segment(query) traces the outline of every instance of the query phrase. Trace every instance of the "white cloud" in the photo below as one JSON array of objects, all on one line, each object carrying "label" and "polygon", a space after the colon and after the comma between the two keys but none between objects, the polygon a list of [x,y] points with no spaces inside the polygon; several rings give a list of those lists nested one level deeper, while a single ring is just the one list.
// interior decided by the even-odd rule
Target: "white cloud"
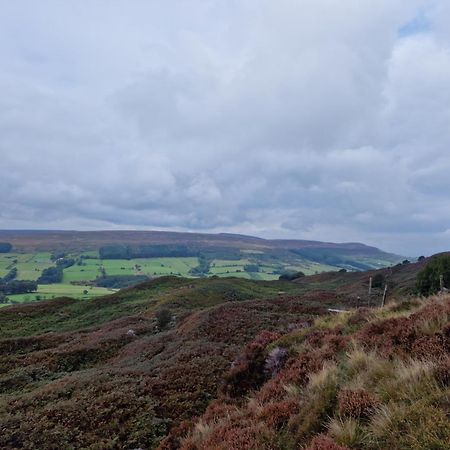
[{"label": "white cloud", "polygon": [[[10,2],[0,0],[3,12],[0,21],[0,227],[56,227],[75,228],[136,227],[247,232],[266,236],[348,241],[359,240],[405,254],[428,253],[449,247],[448,221],[450,213],[448,149],[450,145],[450,37],[447,25],[450,15],[446,1],[388,1],[324,0],[236,1],[214,0],[126,1],[60,2],[54,0]],[[403,34],[399,31],[418,16],[428,27]]]}]

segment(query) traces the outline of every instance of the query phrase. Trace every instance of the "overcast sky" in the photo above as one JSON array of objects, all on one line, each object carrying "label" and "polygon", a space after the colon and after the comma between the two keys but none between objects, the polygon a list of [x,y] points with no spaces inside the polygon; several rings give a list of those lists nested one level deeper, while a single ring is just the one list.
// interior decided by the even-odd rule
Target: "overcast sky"
[{"label": "overcast sky", "polygon": [[439,0],[0,0],[0,228],[104,229],[117,228],[236,232],[270,237],[363,242],[409,256],[450,249],[450,1]]}]

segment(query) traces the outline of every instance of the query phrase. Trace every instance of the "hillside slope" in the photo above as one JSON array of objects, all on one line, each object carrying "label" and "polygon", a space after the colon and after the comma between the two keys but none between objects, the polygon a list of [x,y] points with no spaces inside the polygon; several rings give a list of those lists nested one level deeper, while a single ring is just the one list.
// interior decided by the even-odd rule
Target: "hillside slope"
[{"label": "hillside slope", "polygon": [[271,333],[262,334],[246,347],[226,375],[219,399],[212,403],[199,420],[185,423],[177,429],[161,444],[160,449],[207,450],[288,450],[292,449],[323,450],[338,450],[359,449],[382,450],[389,448],[398,450],[449,449],[450,439],[450,295],[425,301],[414,300],[380,310],[360,309],[356,312],[318,319],[312,326],[281,336]]},{"label": "hillside slope", "polygon": [[234,259],[250,255],[261,263],[279,261],[295,263],[302,260],[323,264],[329,267],[344,267],[362,270],[386,266],[401,260],[399,256],[359,243],[335,243],[301,240],[272,240],[242,235],[222,233],[218,234],[170,232],[158,231],[94,231],[0,230],[0,242],[4,241],[12,244],[15,251],[24,252],[35,252],[39,251],[56,252],[60,251],[71,252],[97,251],[104,246],[162,246],[178,248],[182,246],[191,254],[219,255],[226,259]]},{"label": "hillside slope", "polygon": [[[299,296],[300,289],[293,283],[258,283],[245,280],[206,279],[193,281],[176,278],[163,278],[110,296],[87,301],[65,299],[5,308],[0,313],[0,448],[5,449],[66,449],[153,448],[180,419],[188,419],[201,413],[215,396],[222,376],[243,346],[259,332],[266,329],[281,332],[325,313],[327,305],[334,305],[334,295]],[[159,327],[155,314],[162,306],[168,310],[173,318],[166,328]],[[281,289],[290,295],[278,296]]]},{"label": "hillside slope", "polygon": [[[173,277],[162,278],[120,291],[116,294],[87,301],[66,298],[5,308],[0,312],[0,448],[90,449],[155,448],[162,439],[183,420],[190,420],[202,413],[223,389],[224,376],[248,343],[264,332],[255,345],[263,353],[271,340],[309,329],[312,323],[320,317],[330,315],[328,308],[349,309],[355,302],[354,289],[363,289],[369,274],[340,273],[319,282],[318,277],[306,277],[296,282],[259,282],[250,280],[209,278],[192,280]],[[414,276],[421,264],[398,266],[390,281],[394,293],[397,282],[407,283],[401,289],[412,292]],[[157,314],[162,310],[168,311],[172,321],[162,325]],[[252,376],[243,386],[255,388],[266,379],[264,373],[253,387]]]}]

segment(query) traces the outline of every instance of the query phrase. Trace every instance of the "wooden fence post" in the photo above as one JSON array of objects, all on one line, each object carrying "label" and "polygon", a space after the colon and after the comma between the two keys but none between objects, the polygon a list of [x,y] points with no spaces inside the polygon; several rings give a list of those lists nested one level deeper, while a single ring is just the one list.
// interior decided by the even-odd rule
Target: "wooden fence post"
[{"label": "wooden fence post", "polygon": [[372,282],[373,278],[371,277],[369,278],[369,282],[368,299],[368,306],[370,306],[371,297],[372,289]]},{"label": "wooden fence post", "polygon": [[384,307],[385,305],[385,304],[387,293],[388,286],[386,282],[385,286],[382,300],[382,305],[380,306]]}]

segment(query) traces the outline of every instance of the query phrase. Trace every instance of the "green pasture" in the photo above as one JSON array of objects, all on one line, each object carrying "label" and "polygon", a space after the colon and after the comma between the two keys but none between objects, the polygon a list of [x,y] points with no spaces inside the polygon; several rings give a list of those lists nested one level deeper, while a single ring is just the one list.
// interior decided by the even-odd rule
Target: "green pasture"
[{"label": "green pasture", "polygon": [[[48,285],[38,285],[38,291],[34,293],[14,295],[8,296],[12,301],[22,302],[66,296],[83,299],[87,299],[111,293],[109,289],[89,286],[90,282],[103,275],[111,276],[124,275],[144,275],[150,278],[171,275],[186,277],[192,277],[191,270],[200,264],[197,257],[180,257],[148,258],[125,260],[105,260],[97,259],[98,252],[84,252],[67,256],[77,260],[76,264],[63,270],[63,283]],[[212,259],[208,276],[217,276],[221,278],[232,277],[250,280],[262,280],[266,281],[277,280],[281,272],[288,270],[293,271],[301,271],[308,275],[325,271],[337,270],[333,267],[297,258],[286,260],[269,260],[258,251],[245,251],[243,256],[240,260]],[[49,252],[0,254],[0,277],[4,276],[15,266],[18,271],[17,280],[37,280],[44,269],[54,265]],[[259,270],[255,272],[245,272],[245,265],[258,265]]]},{"label": "green pasture", "polygon": [[63,283],[68,284],[73,281],[79,282],[80,281],[89,281],[94,279],[101,275],[101,268],[102,264],[100,260],[92,259],[83,259],[83,265],[76,264],[68,268],[64,269],[63,274]]},{"label": "green pasture", "polygon": [[1,277],[5,276],[14,265],[13,262],[16,257],[14,256],[16,255],[8,254],[0,254],[0,277]]},{"label": "green pasture", "polygon": [[18,262],[15,266],[18,271],[17,279],[26,280],[37,280],[40,276],[43,270],[53,265],[53,264],[50,258],[52,254],[44,252],[41,252],[33,254],[24,254],[18,255]]},{"label": "green pasture", "polygon": [[175,275],[187,277],[191,276],[189,271],[198,265],[198,258],[180,258],[170,257],[168,258],[151,258],[124,260],[126,259],[114,260],[84,259],[81,265],[76,264],[68,268],[64,269],[63,283],[69,284],[70,282],[91,281],[102,275],[103,271],[109,276],[126,275],[145,275],[151,277],[169,275]]},{"label": "green pasture", "polygon": [[[221,277],[234,277],[257,280],[277,280],[280,274],[273,274],[279,266],[275,264],[271,265],[258,263],[258,261],[253,261],[249,259],[231,260],[226,260],[216,259],[212,261],[209,274]],[[249,264],[255,264],[259,266],[259,272],[252,272],[250,273],[245,271],[245,266]]]},{"label": "green pasture", "polygon": [[117,290],[104,288],[88,286],[79,286],[60,283],[61,284],[39,285],[37,292],[25,294],[9,295],[8,297],[11,301],[20,302],[35,301],[37,297],[41,300],[66,296],[75,298],[88,299],[117,292],[115,291]]},{"label": "green pasture", "polygon": [[[166,258],[155,258],[135,259],[130,261],[134,263],[134,270],[131,274],[152,276],[175,275],[186,277],[190,276],[190,270],[198,265],[198,258],[192,257],[183,257],[178,258],[174,257],[170,257]],[[110,275],[108,266],[105,265],[106,274]]]},{"label": "green pasture", "polygon": [[337,267],[319,263],[307,261],[301,261],[291,265],[285,266],[285,271],[289,271],[296,272],[300,271],[307,275],[312,275],[324,272],[335,271],[339,269]]}]

